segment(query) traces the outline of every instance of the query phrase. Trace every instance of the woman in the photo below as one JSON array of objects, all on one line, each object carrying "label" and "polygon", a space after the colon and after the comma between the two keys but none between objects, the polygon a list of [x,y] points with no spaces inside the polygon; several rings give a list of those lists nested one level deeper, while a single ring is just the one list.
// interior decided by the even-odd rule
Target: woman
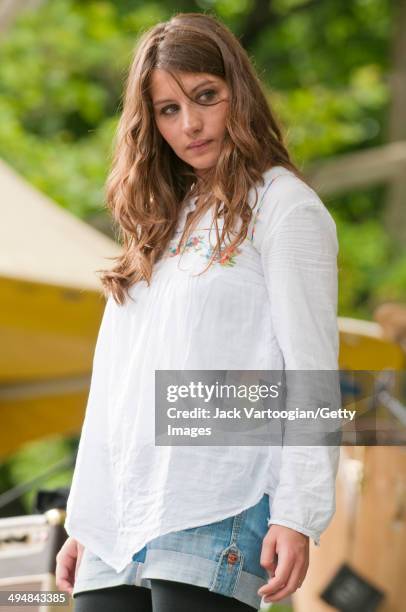
[{"label": "woman", "polygon": [[334,483],[338,459],[338,447],[247,445],[212,445],[205,438],[186,440],[187,445],[155,443],[155,371],[193,371],[206,379],[215,370],[337,370],[338,343],[336,312],[337,286],[337,241],[334,220],[291,161],[280,131],[245,51],[227,28],[208,14],[179,14],[147,31],[139,41],[128,78],[112,170],[107,185],[107,200],[122,237],[123,251],[112,270],[102,273],[107,302],[96,346],[90,392],[69,499],[65,527],[70,536],[57,556],[57,587],[75,594],[76,610],[151,610],[155,612],[258,609],[261,600],[278,602],[301,586],[308,567],[309,537],[317,544],[334,511]]}]

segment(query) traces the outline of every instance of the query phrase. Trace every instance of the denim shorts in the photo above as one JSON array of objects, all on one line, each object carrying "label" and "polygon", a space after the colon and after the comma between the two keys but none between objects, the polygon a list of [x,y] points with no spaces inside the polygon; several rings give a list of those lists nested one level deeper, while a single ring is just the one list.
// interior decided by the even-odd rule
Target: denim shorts
[{"label": "denim shorts", "polygon": [[265,493],[257,504],[244,510],[238,514],[214,523],[165,534],[150,541],[139,551],[134,554],[132,562],[118,573],[90,551],[85,548],[77,574],[73,591],[73,596],[79,592],[125,584],[151,588],[150,579],[160,579],[181,582],[207,588],[213,592],[232,597],[251,606],[256,610],[260,608],[261,598],[257,593],[258,589],[268,581],[267,571],[259,564],[263,540],[269,528],[267,522],[270,517],[269,504],[269,496]]}]

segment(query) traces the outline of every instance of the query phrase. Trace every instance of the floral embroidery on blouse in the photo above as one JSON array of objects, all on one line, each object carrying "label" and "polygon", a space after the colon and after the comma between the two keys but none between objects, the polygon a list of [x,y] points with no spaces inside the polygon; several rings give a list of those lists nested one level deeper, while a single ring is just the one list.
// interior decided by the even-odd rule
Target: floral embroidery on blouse
[{"label": "floral embroidery on blouse", "polygon": [[[224,266],[234,266],[236,263],[236,256],[240,253],[240,249],[228,249],[219,257],[217,254],[214,261]],[[213,253],[214,247],[211,247],[205,255],[208,260],[210,259]]]},{"label": "floral embroidery on blouse", "polygon": [[[210,260],[213,254],[215,247],[206,244],[205,235],[199,234],[188,238],[184,246],[183,251],[180,250],[179,245],[169,245],[168,252],[168,256],[171,257],[179,255],[183,252],[191,252],[189,251],[200,252],[206,260]],[[226,249],[219,258],[218,254],[214,257],[214,262],[224,266],[234,266],[236,262],[236,255],[240,253],[240,249],[234,249]]]},{"label": "floral embroidery on blouse", "polygon": [[[183,252],[192,251],[190,250],[197,251],[201,251],[204,244],[205,244],[205,240],[203,235],[198,235],[189,237],[184,246]],[[170,245],[168,251],[169,249],[169,256],[175,256],[180,254],[180,250],[179,246]]]}]

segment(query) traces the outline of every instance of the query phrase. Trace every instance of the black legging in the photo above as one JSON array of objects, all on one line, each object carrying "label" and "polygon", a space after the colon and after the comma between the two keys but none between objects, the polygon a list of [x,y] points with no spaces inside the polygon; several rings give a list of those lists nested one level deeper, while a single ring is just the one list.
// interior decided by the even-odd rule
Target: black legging
[{"label": "black legging", "polygon": [[151,589],[136,586],[124,585],[80,592],[74,596],[74,612],[193,612],[211,612],[215,610],[221,612],[252,612],[254,608],[235,599],[208,590],[208,589],[189,584],[158,579],[150,579]]}]

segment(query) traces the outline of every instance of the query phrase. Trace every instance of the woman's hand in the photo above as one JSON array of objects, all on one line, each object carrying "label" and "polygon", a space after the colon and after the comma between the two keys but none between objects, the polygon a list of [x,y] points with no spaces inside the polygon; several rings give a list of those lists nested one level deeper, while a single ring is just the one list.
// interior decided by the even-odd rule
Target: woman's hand
[{"label": "woman's hand", "polygon": [[309,537],[290,528],[275,524],[271,526],[263,541],[260,565],[265,568],[270,576],[268,583],[258,590],[258,594],[263,597],[265,602],[277,602],[296,591],[301,585],[306,575],[309,563]]},{"label": "woman's hand", "polygon": [[71,595],[73,590],[75,580],[82,556],[85,547],[72,537],[69,536],[56,556],[57,565],[55,574],[56,578],[56,585],[59,590],[66,591]]}]

